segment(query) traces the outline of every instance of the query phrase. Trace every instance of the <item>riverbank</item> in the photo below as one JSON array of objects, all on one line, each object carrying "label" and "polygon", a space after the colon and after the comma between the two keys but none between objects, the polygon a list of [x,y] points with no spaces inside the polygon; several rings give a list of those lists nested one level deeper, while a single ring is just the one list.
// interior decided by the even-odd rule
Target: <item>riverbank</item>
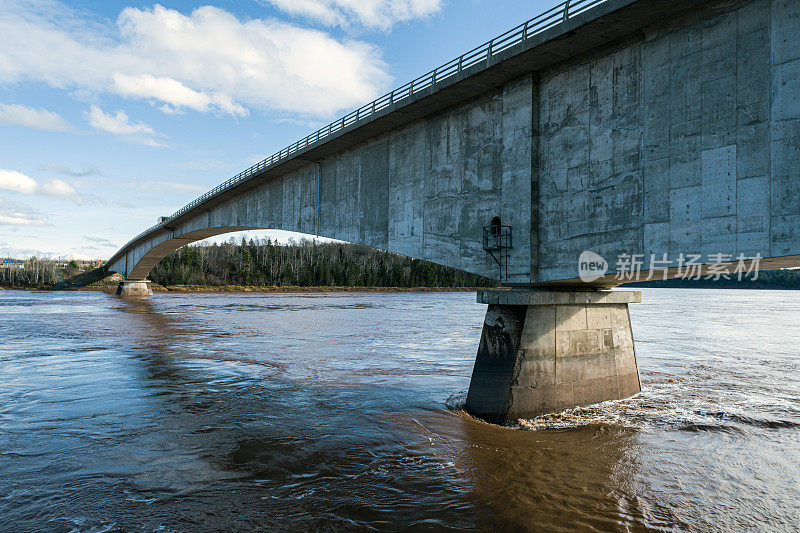
[{"label": "riverbank", "polygon": [[[295,285],[275,286],[253,285],[161,285],[151,281],[151,288],[154,292],[191,293],[351,293],[397,293],[470,292],[489,289],[496,289],[500,287],[430,287],[426,286],[410,287],[352,286],[299,286]],[[55,285],[21,286],[0,286],[0,290],[47,291],[100,291],[110,293],[116,292],[119,283],[123,278],[117,273],[104,277],[94,271]]]},{"label": "riverbank", "polygon": [[56,290],[53,286],[0,286],[0,291],[47,291]]},{"label": "riverbank", "polygon": [[[474,292],[487,289],[483,287],[363,287],[301,286],[242,286],[236,285],[214,286],[196,286],[182,285],[164,286],[152,284],[151,288],[155,292],[190,293],[319,293],[323,292],[328,293],[338,292],[343,293],[377,293],[401,293],[440,292]],[[115,291],[117,287],[101,286],[88,286],[78,290],[92,290]]]}]

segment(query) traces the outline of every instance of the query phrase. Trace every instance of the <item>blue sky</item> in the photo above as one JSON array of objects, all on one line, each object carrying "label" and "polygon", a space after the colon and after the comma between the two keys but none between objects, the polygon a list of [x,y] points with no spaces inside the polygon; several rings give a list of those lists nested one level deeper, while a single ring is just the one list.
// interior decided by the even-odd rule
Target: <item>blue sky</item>
[{"label": "blue sky", "polygon": [[554,0],[221,0],[198,3],[181,0],[160,2],[4,0],[0,4],[0,256],[106,258],[136,234],[229,177],[354,108],[456,56],[558,3]]}]

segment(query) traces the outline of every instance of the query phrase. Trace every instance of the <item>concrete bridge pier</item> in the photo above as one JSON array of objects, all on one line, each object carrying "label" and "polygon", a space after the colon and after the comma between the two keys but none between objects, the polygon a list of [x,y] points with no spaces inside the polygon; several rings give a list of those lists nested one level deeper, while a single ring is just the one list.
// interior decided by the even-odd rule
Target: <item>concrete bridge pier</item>
[{"label": "concrete bridge pier", "polygon": [[604,401],[629,397],[641,391],[628,308],[628,303],[641,303],[641,293],[637,291],[584,290],[534,290],[482,291],[478,293],[478,302],[489,304],[465,407],[470,414],[494,423],[504,423]]},{"label": "concrete bridge pier", "polygon": [[130,280],[126,279],[119,283],[116,293],[117,295],[135,297],[144,297],[152,295],[151,284],[150,280]]}]

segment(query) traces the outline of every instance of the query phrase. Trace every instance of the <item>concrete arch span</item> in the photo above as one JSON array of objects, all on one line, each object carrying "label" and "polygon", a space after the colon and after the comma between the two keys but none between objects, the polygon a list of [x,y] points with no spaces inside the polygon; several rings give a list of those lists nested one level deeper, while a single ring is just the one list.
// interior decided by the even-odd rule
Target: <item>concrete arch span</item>
[{"label": "concrete arch span", "polygon": [[220,235],[241,231],[267,229],[255,227],[213,227],[186,232],[178,235],[173,233],[163,235],[163,240],[156,238],[152,239],[160,242],[151,243],[151,247],[143,251],[139,246],[127,252],[114,263],[109,266],[109,270],[121,273],[128,281],[142,281],[146,279],[152,269],[165,257],[176,250],[189,244]]}]

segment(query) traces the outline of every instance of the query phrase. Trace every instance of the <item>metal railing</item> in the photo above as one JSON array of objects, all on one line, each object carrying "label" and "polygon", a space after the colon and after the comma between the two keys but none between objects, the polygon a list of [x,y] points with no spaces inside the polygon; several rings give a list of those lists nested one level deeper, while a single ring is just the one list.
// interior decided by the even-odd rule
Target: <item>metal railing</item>
[{"label": "metal railing", "polygon": [[243,171],[207,192],[171,215],[168,219],[149,228],[129,241],[121,250],[151,232],[168,225],[172,221],[213,197],[242,183],[250,178],[287,159],[299,151],[316,145],[328,137],[348,127],[371,118],[376,114],[415,95],[472,67],[480,64],[500,53],[599,5],[609,0],[567,0],[484,44],[446,63],[379,98],[355,110]]}]

